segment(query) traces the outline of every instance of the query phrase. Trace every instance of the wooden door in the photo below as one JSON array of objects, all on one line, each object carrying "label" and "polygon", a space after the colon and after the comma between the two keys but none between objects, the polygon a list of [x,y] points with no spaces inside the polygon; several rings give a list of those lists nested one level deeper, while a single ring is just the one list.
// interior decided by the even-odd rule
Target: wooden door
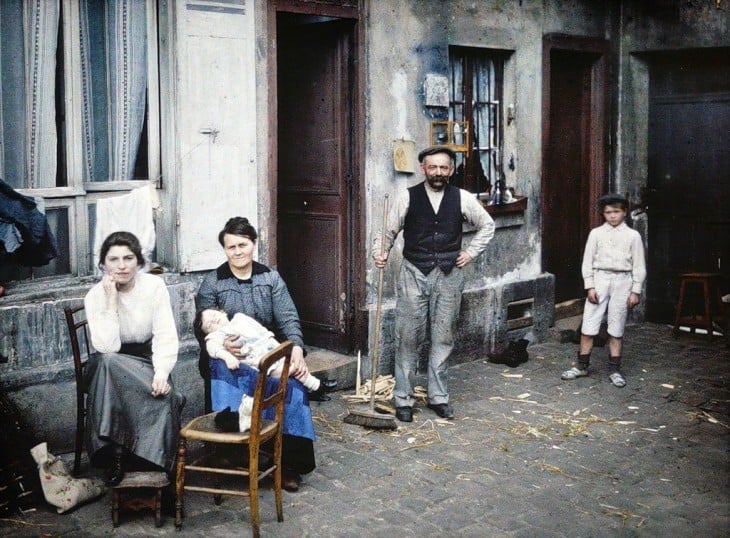
[{"label": "wooden door", "polygon": [[309,19],[280,16],[277,36],[278,120],[278,224],[277,251],[278,267],[287,283],[299,312],[306,344],[344,352],[350,351],[353,320],[353,273],[352,162],[354,129],[352,124],[351,65],[352,24],[345,22],[308,23]]},{"label": "wooden door", "polygon": [[596,202],[606,183],[605,120],[606,116],[605,61],[605,43],[601,41],[545,37],[545,41],[543,119],[542,236],[542,253],[543,269],[555,275],[555,304],[584,296],[581,272],[582,251],[590,229],[600,223]]},{"label": "wooden door", "polygon": [[730,154],[727,137],[730,132],[730,48],[666,54],[650,59],[649,147],[647,209],[649,216],[647,299],[647,319],[660,322],[673,322],[680,274],[684,272],[717,272],[723,274],[723,289],[726,294],[730,289],[730,166]]}]

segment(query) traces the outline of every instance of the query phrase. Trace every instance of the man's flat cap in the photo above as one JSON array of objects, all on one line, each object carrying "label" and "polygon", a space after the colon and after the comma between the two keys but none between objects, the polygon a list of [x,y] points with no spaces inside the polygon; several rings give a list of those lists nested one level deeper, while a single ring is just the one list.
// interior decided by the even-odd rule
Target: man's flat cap
[{"label": "man's flat cap", "polygon": [[456,158],[456,153],[451,149],[447,146],[440,145],[436,145],[423,149],[418,155],[418,159],[419,163],[422,163],[425,157],[436,154],[440,153],[444,153],[449,155],[453,162]]}]

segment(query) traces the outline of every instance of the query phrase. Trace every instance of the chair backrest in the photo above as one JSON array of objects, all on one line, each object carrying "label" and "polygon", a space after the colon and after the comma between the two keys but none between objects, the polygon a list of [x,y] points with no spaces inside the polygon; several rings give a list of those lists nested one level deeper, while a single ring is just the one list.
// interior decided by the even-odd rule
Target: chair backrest
[{"label": "chair backrest", "polygon": [[[90,350],[88,328],[87,320],[84,314],[84,305],[74,307],[65,307],[64,310],[73,355],[75,375],[77,387],[77,392],[83,385],[83,372],[86,362],[90,355]],[[79,334],[83,332],[83,348],[80,342]]]},{"label": "chair backrest", "polygon": [[[259,432],[262,411],[275,406],[275,421],[281,426],[283,419],[286,394],[292,350],[294,344],[290,341],[285,341],[269,352],[259,362],[259,372],[255,389],[251,425],[251,432]],[[269,368],[276,362],[283,358],[284,360],[283,366],[276,390],[267,396],[265,394]]]}]

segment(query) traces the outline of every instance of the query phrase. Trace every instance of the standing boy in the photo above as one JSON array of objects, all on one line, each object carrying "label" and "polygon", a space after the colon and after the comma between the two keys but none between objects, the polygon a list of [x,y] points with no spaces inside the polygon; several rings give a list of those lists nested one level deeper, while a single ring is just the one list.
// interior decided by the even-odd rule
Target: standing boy
[{"label": "standing boy", "polygon": [[607,311],[609,358],[609,378],[616,387],[624,387],[627,383],[620,372],[622,348],[622,339],[629,309],[638,304],[646,274],[643,244],[640,234],[624,222],[628,209],[628,201],[622,195],[610,194],[599,198],[599,206],[605,220],[604,224],[590,231],[585,248],[582,265],[582,274],[587,295],[583,316],[578,360],[576,365],[562,373],[561,379],[570,380],[587,375],[594,337],[598,334],[603,317]]},{"label": "standing boy", "polygon": [[[459,311],[464,283],[462,268],[483,252],[494,233],[494,221],[477,200],[474,194],[450,185],[449,181],[454,172],[455,153],[447,146],[432,146],[420,152],[418,157],[425,180],[401,193],[390,213],[384,234],[385,240],[381,253],[381,234],[376,235],[373,246],[373,256],[376,267],[383,269],[396,236],[402,229],[404,236],[403,259],[397,283],[395,383],[394,394],[397,419],[403,422],[412,422],[414,402],[413,385],[420,349],[426,338],[427,324],[430,331],[430,343],[428,369],[428,406],[441,418],[452,419],[455,415],[449,403],[447,380],[448,362],[454,347],[454,330]],[[469,245],[462,250],[462,224],[467,221],[476,230]]]}]

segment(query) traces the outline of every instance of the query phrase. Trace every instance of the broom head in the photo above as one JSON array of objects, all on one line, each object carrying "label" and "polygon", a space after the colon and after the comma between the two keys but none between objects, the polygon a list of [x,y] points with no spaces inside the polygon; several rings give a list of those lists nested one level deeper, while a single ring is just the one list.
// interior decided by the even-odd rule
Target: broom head
[{"label": "broom head", "polygon": [[379,413],[367,407],[360,409],[349,409],[348,414],[343,420],[345,423],[357,425],[372,429],[393,430],[397,429],[397,425],[395,419],[392,415]]}]

